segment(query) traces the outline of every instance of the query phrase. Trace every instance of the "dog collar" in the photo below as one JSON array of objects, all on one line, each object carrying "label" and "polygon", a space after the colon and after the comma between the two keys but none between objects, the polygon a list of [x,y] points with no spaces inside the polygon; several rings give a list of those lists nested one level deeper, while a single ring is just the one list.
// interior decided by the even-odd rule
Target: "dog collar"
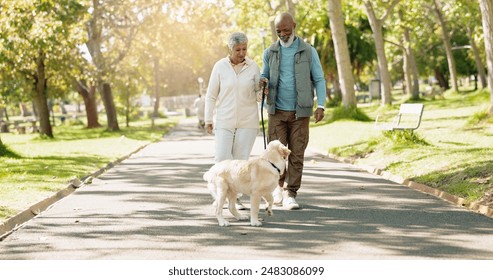
[{"label": "dog collar", "polygon": [[278,172],[280,175],[281,171],[280,170],[276,165],[269,161],[269,162]]}]

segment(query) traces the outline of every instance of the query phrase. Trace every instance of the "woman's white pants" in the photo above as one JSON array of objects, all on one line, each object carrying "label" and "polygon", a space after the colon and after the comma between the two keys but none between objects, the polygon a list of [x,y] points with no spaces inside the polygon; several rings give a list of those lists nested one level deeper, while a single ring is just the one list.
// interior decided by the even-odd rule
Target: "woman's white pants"
[{"label": "woman's white pants", "polygon": [[248,160],[258,133],[258,129],[254,128],[237,128],[233,129],[217,128],[215,131],[215,163],[228,159]]}]

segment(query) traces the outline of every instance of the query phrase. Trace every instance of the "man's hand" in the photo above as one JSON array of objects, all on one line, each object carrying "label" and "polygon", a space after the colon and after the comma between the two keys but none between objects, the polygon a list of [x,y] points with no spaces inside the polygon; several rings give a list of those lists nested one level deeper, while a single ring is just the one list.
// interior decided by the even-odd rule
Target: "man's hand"
[{"label": "man's hand", "polygon": [[324,109],[320,108],[317,108],[314,114],[315,122],[316,123],[317,123],[323,119],[324,117]]},{"label": "man's hand", "polygon": [[208,134],[212,134],[213,128],[213,124],[206,124],[206,130]]},{"label": "man's hand", "polygon": [[267,96],[269,92],[269,88],[268,84],[269,82],[267,78],[261,78],[259,84],[260,88],[263,89],[265,85],[265,88],[263,93],[266,97]]}]

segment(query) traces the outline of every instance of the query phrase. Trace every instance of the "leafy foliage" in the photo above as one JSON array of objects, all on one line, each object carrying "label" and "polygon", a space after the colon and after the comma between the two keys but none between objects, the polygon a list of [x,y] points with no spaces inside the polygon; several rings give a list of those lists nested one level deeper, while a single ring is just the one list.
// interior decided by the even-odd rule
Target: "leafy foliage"
[{"label": "leafy foliage", "polygon": [[359,121],[363,121],[367,122],[372,120],[364,113],[364,112],[355,106],[347,108],[343,107],[344,106],[340,106],[333,109],[329,118],[328,122],[331,122],[344,119],[349,119]]},{"label": "leafy foliage", "polygon": [[430,145],[426,141],[415,132],[411,130],[395,130],[393,131],[383,131],[382,133],[384,137],[388,139],[396,146],[417,145]]}]

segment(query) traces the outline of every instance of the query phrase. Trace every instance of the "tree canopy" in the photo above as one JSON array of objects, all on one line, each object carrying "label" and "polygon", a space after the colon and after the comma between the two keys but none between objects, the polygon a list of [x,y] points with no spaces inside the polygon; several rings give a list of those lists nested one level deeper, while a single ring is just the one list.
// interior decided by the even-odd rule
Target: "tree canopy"
[{"label": "tree canopy", "polygon": [[[371,80],[378,78],[381,84],[383,105],[391,102],[391,86],[402,82],[413,97],[419,98],[419,85],[433,80],[445,89],[452,88],[457,91],[455,80],[476,77],[482,87],[487,87],[487,80],[491,80],[491,49],[490,36],[483,28],[491,26],[491,2],[486,0],[471,1],[463,0],[444,1],[436,0],[398,1],[330,0],[339,9],[346,39],[350,71],[339,72],[343,62],[336,60],[336,43],[330,22],[329,1],[259,0],[198,1],[140,0],[130,1],[96,0],[4,0],[0,5],[0,118],[8,117],[6,107],[15,113],[21,104],[34,104],[33,112],[41,124],[41,133],[52,137],[49,119],[49,104],[59,100],[86,100],[86,107],[97,106],[101,101],[107,116],[108,129],[118,130],[117,115],[123,112],[119,109],[129,105],[129,99],[138,99],[143,93],[152,96],[155,101],[164,96],[197,94],[199,86],[197,79],[202,76],[206,83],[213,65],[218,59],[227,55],[226,38],[231,31],[244,31],[249,39],[249,55],[261,66],[261,54],[276,38],[273,22],[275,15],[283,10],[294,14],[297,24],[296,34],[317,48],[329,86],[328,93],[341,95],[341,76],[352,75],[356,89],[366,89]],[[98,110],[91,110],[86,115],[96,115]],[[157,103],[155,114],[161,109]],[[97,126],[97,115],[92,122]]]}]

